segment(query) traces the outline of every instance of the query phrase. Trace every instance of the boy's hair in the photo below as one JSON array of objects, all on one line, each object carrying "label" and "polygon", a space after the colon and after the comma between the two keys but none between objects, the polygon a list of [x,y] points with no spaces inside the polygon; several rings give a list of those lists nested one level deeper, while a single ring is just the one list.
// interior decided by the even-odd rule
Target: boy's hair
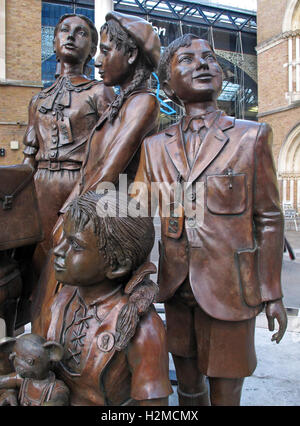
[{"label": "boy's hair", "polygon": [[151,74],[152,70],[143,53],[133,38],[121,26],[115,19],[110,19],[100,28],[100,36],[104,31],[108,34],[110,41],[113,41],[118,51],[119,50],[123,49],[125,54],[138,48],[138,56],[135,65],[135,72],[132,81],[124,91],[120,90],[119,94],[112,103],[110,107],[109,120],[112,123],[128,95],[146,83]]},{"label": "boy's hair", "polygon": [[128,200],[132,203],[136,202],[120,192],[116,192],[104,194],[99,194],[93,191],[89,191],[71,202],[66,213],[73,221],[78,231],[82,231],[89,222],[92,224],[93,230],[98,239],[99,250],[103,253],[107,262],[111,265],[122,264],[127,257],[132,261],[132,271],[138,268],[141,264],[145,262],[152,249],[154,242],[154,228],[151,217],[135,217],[130,214],[130,206]]},{"label": "boy's hair", "polygon": [[[99,36],[98,38],[98,32],[94,24],[88,17],[84,15],[71,13],[72,14],[65,14],[61,16],[58,22],[55,27],[54,32],[54,36],[53,41],[54,41],[60,25],[64,20],[70,17],[77,17],[83,20],[88,24],[91,31],[91,35],[92,43],[91,52],[95,51],[96,54]],[[86,67],[89,62],[92,58],[92,53],[91,55],[90,53],[85,62],[84,67]]]},{"label": "boy's hair", "polygon": [[[176,51],[181,47],[189,47],[194,39],[202,40],[199,36],[189,33],[176,39],[166,48],[161,56],[158,68],[158,75],[161,85],[166,81],[170,80],[170,73],[171,61]],[[214,53],[214,50],[210,44],[209,45]]]}]

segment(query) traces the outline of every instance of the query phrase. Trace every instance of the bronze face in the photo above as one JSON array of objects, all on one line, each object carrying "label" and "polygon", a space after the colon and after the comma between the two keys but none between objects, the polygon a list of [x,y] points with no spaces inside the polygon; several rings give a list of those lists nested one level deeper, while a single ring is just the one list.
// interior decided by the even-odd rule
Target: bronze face
[{"label": "bronze face", "polygon": [[76,285],[81,287],[93,285],[105,281],[108,268],[103,253],[99,251],[98,243],[98,239],[93,230],[93,225],[89,222],[84,229],[79,231],[71,218],[67,215],[64,221],[64,232],[63,237],[59,244],[54,249],[55,260],[54,264],[56,279],[60,282],[70,285]]},{"label": "bronze face", "polygon": [[92,41],[91,30],[88,24],[80,17],[72,16],[63,20],[60,24],[55,37],[54,43],[54,47],[57,57],[66,62],[73,63],[84,63],[90,54],[92,46]]},{"label": "bronze face", "polygon": [[107,32],[103,31],[101,35],[100,46],[100,52],[95,62],[95,67],[99,68],[99,73],[105,85],[108,86],[120,85],[123,86],[126,81],[130,80],[132,72],[132,67],[130,63],[130,53],[125,53],[123,47],[119,50],[117,49],[115,41],[111,40]]},{"label": "bronze face", "polygon": [[14,348],[14,352],[11,354],[10,359],[12,359],[16,373],[22,377],[31,378],[41,379],[46,378],[48,374],[50,361],[49,360],[49,355],[46,349],[42,345],[32,344],[32,342],[24,340],[17,340]]},{"label": "bronze face", "polygon": [[174,54],[171,61],[171,78],[166,84],[176,95],[184,104],[189,103],[215,101],[218,96],[222,87],[222,71],[208,42],[201,39],[194,39],[189,47],[180,47]]}]

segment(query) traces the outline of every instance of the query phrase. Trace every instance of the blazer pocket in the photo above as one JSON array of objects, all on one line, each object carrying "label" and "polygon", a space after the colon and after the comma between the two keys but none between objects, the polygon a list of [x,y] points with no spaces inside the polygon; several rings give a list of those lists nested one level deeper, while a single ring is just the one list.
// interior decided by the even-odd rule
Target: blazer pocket
[{"label": "blazer pocket", "polygon": [[262,299],[260,290],[260,286],[258,272],[258,251],[257,246],[253,249],[237,251],[236,253],[237,261],[238,265],[239,277],[244,299],[247,304],[252,307],[256,307],[262,303]]},{"label": "blazer pocket", "polygon": [[217,214],[242,214],[246,209],[247,205],[246,174],[228,174],[221,175],[210,175],[206,177],[206,202],[208,210],[212,213]]}]

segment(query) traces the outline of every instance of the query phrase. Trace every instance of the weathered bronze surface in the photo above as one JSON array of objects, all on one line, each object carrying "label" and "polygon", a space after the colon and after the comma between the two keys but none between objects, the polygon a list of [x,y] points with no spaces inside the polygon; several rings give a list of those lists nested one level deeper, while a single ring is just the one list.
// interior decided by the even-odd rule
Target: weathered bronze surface
[{"label": "weathered bronze surface", "polygon": [[104,86],[102,82],[88,79],[85,75],[85,69],[87,64],[96,52],[98,37],[96,29],[91,21],[82,15],[63,15],[55,28],[53,47],[60,64],[60,74],[53,85],[43,90],[31,100],[29,108],[29,123],[24,138],[24,162],[31,165],[36,171],[35,176],[35,181],[44,233],[44,240],[37,248],[34,257],[34,263],[39,275],[51,245],[51,232],[57,220],[58,212],[71,192],[79,178],[80,170],[86,154],[86,148],[88,137],[97,122],[114,98],[113,90]]},{"label": "weathered bronze surface", "polygon": [[[120,173],[127,174],[127,186],[133,181],[137,169],[140,152],[140,146],[144,137],[156,131],[158,127],[159,113],[159,105],[157,99],[147,88],[147,82],[153,69],[157,66],[160,53],[160,41],[152,27],[148,22],[140,18],[112,12],[106,16],[106,23],[101,30],[100,53],[95,63],[103,79],[104,84],[108,86],[116,85],[120,86],[120,92],[100,119],[92,132],[88,142],[86,157],[81,172],[81,177],[61,210],[63,212],[70,201],[75,197],[91,189],[95,190],[99,183],[108,182],[113,183],[117,188]],[[57,286],[52,266],[53,262],[53,256],[49,256],[48,262],[44,270],[38,287],[39,291],[33,308],[33,326],[36,333],[43,335],[48,328],[50,308]],[[60,218],[55,226],[54,237],[54,245],[58,242],[62,231],[61,227],[62,219]]]},{"label": "weathered bronze surface", "polygon": [[19,262],[15,253],[15,249],[33,244],[39,242],[43,239],[43,234],[33,176],[33,171],[31,167],[27,165],[0,166],[0,221],[1,225],[0,246],[0,317],[4,319],[6,324],[6,335],[13,336],[16,324],[18,302],[22,297],[25,292],[22,278],[22,274],[25,264],[25,259]]},{"label": "weathered bronze surface", "polygon": [[[129,320],[134,316],[126,316],[126,308],[133,309],[138,317],[137,306],[126,293],[136,286],[153,267],[146,261],[154,243],[154,229],[151,218],[127,217],[127,202],[118,194],[103,196],[91,191],[86,193],[72,202],[64,216],[63,237],[54,249],[56,279],[64,285],[52,305],[52,316],[47,338],[60,342],[65,350],[57,371],[59,376],[70,388],[70,405],[167,405],[168,396],[172,391],[168,375],[168,355],[164,325],[152,305],[146,314],[132,325]],[[126,346],[122,345],[124,334],[131,333]]]},{"label": "weathered bronze surface", "polygon": [[15,372],[0,376],[0,389],[6,389],[10,390],[0,397],[0,405],[42,406],[56,406],[69,405],[69,390],[61,380],[57,380],[54,373],[50,369],[52,362],[57,362],[62,358],[63,352],[62,346],[56,342],[47,341],[39,336],[32,334],[26,334],[17,338],[4,338],[0,340],[0,352],[10,353],[9,358],[13,363]]},{"label": "weathered bronze surface", "polygon": [[[274,319],[278,320],[280,330],[271,337],[279,343],[286,329],[286,314],[282,301],[282,293],[280,280],[283,248],[283,218],[280,207],[276,176],[271,150],[272,133],[269,125],[230,118],[218,109],[216,101],[222,86],[222,71],[208,42],[195,36],[186,35],[172,43],[162,56],[159,68],[159,75],[163,89],[169,97],[184,106],[186,114],[182,121],[159,133],[146,139],[143,144],[140,163],[136,178],[136,186],[141,182],[147,185],[138,192],[131,192],[144,204],[150,203],[151,183],[164,182],[162,200],[170,195],[171,213],[163,217],[163,207],[160,203],[162,237],[160,242],[159,287],[158,301],[165,302],[169,350],[173,355],[178,381],[179,405],[207,405],[209,400],[204,384],[203,375],[209,376],[210,392],[210,404],[215,405],[239,405],[244,377],[252,374],[256,364],[254,345],[255,318],[265,305],[270,331],[274,330]],[[166,187],[177,182],[177,190],[164,192]],[[189,213],[185,207],[187,200],[194,211]],[[180,208],[184,213],[182,217],[177,215]],[[182,193],[184,183],[187,189]]]}]

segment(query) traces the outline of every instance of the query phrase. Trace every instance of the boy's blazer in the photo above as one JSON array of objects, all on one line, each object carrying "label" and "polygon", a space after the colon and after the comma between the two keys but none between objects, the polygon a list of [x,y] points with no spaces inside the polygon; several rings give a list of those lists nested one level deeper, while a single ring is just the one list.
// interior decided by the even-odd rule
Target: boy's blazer
[{"label": "boy's blazer", "polygon": [[[146,183],[149,195],[151,188],[151,182],[165,182],[164,187],[175,182],[185,183],[190,190],[190,199],[194,200],[196,182],[204,184],[203,201],[203,223],[198,224],[191,218],[162,217],[159,269],[159,301],[165,301],[172,297],[188,274],[195,298],[203,310],[213,317],[222,320],[238,321],[254,317],[262,310],[264,302],[281,298],[281,273],[283,246],[283,218],[280,206],[276,175],[271,149],[272,133],[268,124],[232,119],[219,110],[215,120],[207,132],[198,152],[191,170],[186,158],[180,123],[144,140],[139,167],[131,194],[145,203],[145,184],[143,190],[137,182]],[[170,204],[174,203],[175,189],[171,194]],[[162,215],[162,206],[160,202],[160,212]]]}]

